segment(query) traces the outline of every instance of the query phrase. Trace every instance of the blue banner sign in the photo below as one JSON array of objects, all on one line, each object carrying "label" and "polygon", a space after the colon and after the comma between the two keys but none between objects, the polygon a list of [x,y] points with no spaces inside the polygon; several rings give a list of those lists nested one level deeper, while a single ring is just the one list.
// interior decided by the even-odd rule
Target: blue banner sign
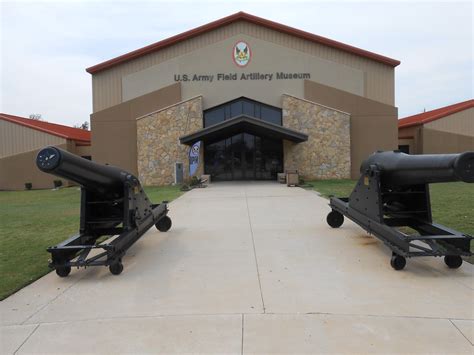
[{"label": "blue banner sign", "polygon": [[198,168],[199,164],[201,141],[197,141],[199,142],[194,143],[190,149],[189,154],[189,173],[190,177],[194,175],[196,172]]}]

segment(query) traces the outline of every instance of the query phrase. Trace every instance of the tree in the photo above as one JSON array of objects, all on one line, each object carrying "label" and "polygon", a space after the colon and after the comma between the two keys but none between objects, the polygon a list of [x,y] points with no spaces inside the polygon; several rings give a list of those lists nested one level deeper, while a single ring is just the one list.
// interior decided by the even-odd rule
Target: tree
[{"label": "tree", "polygon": [[74,125],[74,128],[79,128],[85,130],[89,130],[89,123],[88,121],[84,121],[82,124],[78,125]]},{"label": "tree", "polygon": [[40,120],[42,119],[42,115],[37,113],[33,113],[35,114],[30,114],[29,117],[30,119],[35,120]]}]

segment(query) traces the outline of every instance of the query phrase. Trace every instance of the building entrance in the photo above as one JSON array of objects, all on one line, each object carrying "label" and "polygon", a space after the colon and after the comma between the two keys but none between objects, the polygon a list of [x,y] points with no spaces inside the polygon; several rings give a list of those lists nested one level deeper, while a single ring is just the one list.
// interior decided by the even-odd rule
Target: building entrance
[{"label": "building entrance", "polygon": [[241,133],[220,141],[211,144],[205,145],[204,149],[205,165],[205,173],[211,175],[211,179],[216,181],[223,180],[271,180],[277,178],[277,173],[283,171],[283,152],[282,141],[261,137],[246,133]]},{"label": "building entrance", "polygon": [[[282,140],[245,133],[239,133],[222,140],[208,144],[204,143],[205,170],[206,174],[210,174],[212,180],[265,180],[276,179],[277,173],[283,171],[283,149]],[[281,109],[243,97],[204,111],[204,128],[209,127],[242,115],[248,116],[278,126],[282,126],[282,116]]]}]

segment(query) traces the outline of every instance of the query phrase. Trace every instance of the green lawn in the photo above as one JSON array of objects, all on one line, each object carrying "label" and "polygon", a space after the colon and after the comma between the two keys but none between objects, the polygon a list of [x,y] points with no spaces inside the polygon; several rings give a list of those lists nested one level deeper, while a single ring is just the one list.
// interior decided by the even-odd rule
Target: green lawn
[{"label": "green lawn", "polygon": [[[442,224],[454,229],[474,236],[474,186],[463,182],[457,182],[453,183],[430,184],[430,195],[431,199],[433,220],[438,223]],[[356,183],[356,180],[327,180],[323,181],[313,181],[309,182],[315,190],[322,194],[322,196],[327,197],[333,195],[337,197],[348,197]],[[474,250],[474,242],[471,240],[471,250]],[[470,257],[469,262],[474,263],[474,257]]]},{"label": "green lawn", "polygon": [[[78,232],[79,224],[80,190],[76,187],[71,187],[58,190],[0,191],[0,300],[49,272],[48,264],[49,254],[45,249],[62,241],[69,236]],[[170,201],[183,194],[177,186],[165,187],[145,187],[146,193],[155,204],[164,200]]]}]

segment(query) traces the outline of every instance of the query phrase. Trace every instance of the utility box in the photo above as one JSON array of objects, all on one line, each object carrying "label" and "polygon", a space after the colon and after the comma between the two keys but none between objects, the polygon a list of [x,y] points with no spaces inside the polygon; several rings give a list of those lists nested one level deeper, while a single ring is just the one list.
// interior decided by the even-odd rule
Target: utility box
[{"label": "utility box", "polygon": [[299,180],[299,175],[297,170],[287,170],[286,173],[286,180],[287,186],[298,186]]},{"label": "utility box", "polygon": [[286,174],[284,173],[278,173],[277,175],[277,179],[279,183],[283,184],[286,183]]},{"label": "utility box", "polygon": [[202,184],[208,186],[211,182],[211,175],[205,174],[203,175],[201,175],[201,181],[203,181]]}]

